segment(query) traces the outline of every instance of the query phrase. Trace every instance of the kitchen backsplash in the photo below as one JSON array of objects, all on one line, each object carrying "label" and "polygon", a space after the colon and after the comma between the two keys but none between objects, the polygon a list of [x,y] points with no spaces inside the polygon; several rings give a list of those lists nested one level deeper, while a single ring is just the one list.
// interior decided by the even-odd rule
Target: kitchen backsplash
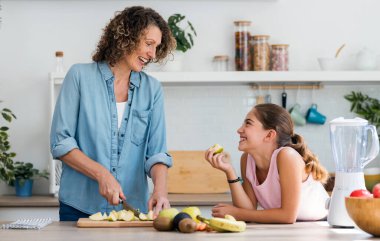
[{"label": "kitchen backsplash", "polygon": [[[216,143],[223,145],[227,151],[231,153],[235,168],[239,171],[240,153],[237,148],[239,138],[236,131],[241,124],[247,113],[255,103],[259,91],[247,86],[189,86],[183,87],[165,86],[165,107],[167,128],[168,146],[169,150],[204,150]],[[329,121],[340,116],[351,118],[357,115],[350,112],[350,103],[342,97],[353,90],[362,92],[380,100],[380,85],[374,85],[326,85],[315,91],[314,98],[320,112],[326,116],[328,121],[323,125],[308,124],[301,127],[296,127],[296,132],[304,136],[308,145],[318,156],[323,165],[330,171],[335,171],[330,146]],[[300,89],[298,97],[302,112],[305,113],[312,103],[312,90],[306,90]],[[281,94],[283,90],[275,90],[260,90],[262,95],[270,94],[272,98],[272,103],[281,104]],[[288,109],[295,104],[297,89],[286,90],[288,101],[287,105]],[[380,159],[379,157],[368,166],[380,166]]]}]

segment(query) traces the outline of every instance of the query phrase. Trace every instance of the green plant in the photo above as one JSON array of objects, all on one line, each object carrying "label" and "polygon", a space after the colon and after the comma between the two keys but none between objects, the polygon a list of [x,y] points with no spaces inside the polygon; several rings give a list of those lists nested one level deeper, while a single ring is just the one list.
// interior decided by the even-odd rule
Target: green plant
[{"label": "green plant", "polygon": [[33,168],[33,164],[28,162],[29,163],[19,162],[15,162],[13,171],[14,173],[14,177],[15,179],[19,179],[19,184],[22,186],[25,181],[25,180],[32,179],[39,177],[46,178],[44,179],[48,179],[49,175],[49,174],[46,169],[40,172],[38,169]]},{"label": "green plant", "polygon": [[[13,152],[10,152],[10,144],[8,140],[9,137],[8,132],[9,128],[6,126],[0,126],[0,178],[8,184],[13,186],[14,184],[14,173],[13,171],[14,167],[13,158],[17,155]],[[1,115],[4,120],[8,122],[10,122],[14,119],[16,119],[16,117],[12,112],[12,111],[4,107],[1,111]]]},{"label": "green plant", "polygon": [[351,94],[345,95],[344,98],[349,101],[351,102],[351,109],[350,111],[355,113],[369,121],[370,123],[374,125],[378,128],[380,127],[380,102],[378,99],[372,98],[367,95],[365,95],[360,92],[356,92],[352,91]]},{"label": "green plant", "polygon": [[[45,170],[41,172],[33,167],[33,163],[15,162],[13,160],[17,153],[9,152],[11,147],[8,139],[10,134],[8,134],[9,128],[6,126],[0,126],[0,179],[6,183],[11,186],[15,186],[15,180],[20,178],[20,185],[24,185],[23,184],[25,180],[39,177],[48,178],[49,173]],[[1,115],[4,120],[10,123],[13,119],[17,119],[10,109],[4,108],[1,111]]]},{"label": "green plant", "polygon": [[176,40],[177,44],[176,50],[180,51],[185,52],[189,49],[194,45],[193,36],[197,36],[196,32],[191,22],[187,21],[187,25],[184,26],[186,27],[181,27],[180,24],[185,18],[185,16],[180,14],[174,14],[169,17],[168,22],[169,28],[170,28],[173,35]]}]

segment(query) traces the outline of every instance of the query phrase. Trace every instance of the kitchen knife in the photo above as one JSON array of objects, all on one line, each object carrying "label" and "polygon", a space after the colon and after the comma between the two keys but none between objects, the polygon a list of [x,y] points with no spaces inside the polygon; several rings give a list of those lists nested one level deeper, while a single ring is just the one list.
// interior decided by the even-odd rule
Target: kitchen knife
[{"label": "kitchen knife", "polygon": [[119,199],[121,200],[118,202],[122,204],[124,209],[128,211],[132,211],[136,217],[139,217],[140,213],[140,211],[139,210],[134,208],[126,202],[126,200]]}]

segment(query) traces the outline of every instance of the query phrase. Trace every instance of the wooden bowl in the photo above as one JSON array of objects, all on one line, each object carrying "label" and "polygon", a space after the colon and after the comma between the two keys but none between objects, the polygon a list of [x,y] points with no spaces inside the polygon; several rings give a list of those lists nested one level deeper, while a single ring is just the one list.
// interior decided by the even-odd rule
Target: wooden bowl
[{"label": "wooden bowl", "polygon": [[346,209],[348,213],[351,218],[359,228],[366,232],[376,236],[380,237],[380,198],[366,198],[350,197],[346,197],[345,200]]}]

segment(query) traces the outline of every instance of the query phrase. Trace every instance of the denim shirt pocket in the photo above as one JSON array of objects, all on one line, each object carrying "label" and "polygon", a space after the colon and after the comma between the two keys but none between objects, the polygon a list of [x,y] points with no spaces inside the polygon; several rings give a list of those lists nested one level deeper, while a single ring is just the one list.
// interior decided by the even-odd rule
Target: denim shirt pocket
[{"label": "denim shirt pocket", "polygon": [[132,115],[132,133],[131,140],[135,145],[139,145],[146,141],[147,137],[147,130],[149,125],[149,121],[151,110],[147,110],[143,111],[139,110],[133,110]]}]

